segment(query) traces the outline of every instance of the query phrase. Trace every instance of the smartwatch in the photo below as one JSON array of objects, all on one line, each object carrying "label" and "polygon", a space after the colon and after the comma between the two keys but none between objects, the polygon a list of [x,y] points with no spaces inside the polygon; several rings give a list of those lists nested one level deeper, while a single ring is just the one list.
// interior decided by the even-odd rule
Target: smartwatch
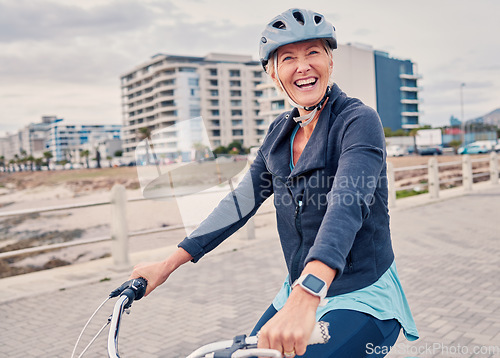
[{"label": "smartwatch", "polygon": [[311,294],[320,298],[321,300],[319,306],[324,306],[328,302],[325,298],[327,293],[327,286],[326,282],[312,274],[307,274],[299,277],[292,285],[292,290],[295,286],[299,285],[305,290]]}]

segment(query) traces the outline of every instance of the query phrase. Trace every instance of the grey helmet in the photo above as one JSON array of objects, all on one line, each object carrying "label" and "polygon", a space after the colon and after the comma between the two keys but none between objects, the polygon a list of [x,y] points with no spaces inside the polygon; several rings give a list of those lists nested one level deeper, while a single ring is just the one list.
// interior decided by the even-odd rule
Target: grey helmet
[{"label": "grey helmet", "polygon": [[292,8],[273,18],[266,27],[262,34],[259,51],[261,64],[265,69],[270,57],[271,53],[281,46],[297,42],[315,39],[326,39],[332,50],[337,48],[337,41],[334,27],[330,22],[326,21],[323,15],[309,10]]}]

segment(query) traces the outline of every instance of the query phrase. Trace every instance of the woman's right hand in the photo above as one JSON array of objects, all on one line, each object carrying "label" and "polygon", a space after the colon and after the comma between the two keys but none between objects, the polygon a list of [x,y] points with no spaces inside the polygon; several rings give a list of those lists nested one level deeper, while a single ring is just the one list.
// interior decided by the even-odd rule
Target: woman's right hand
[{"label": "woman's right hand", "polygon": [[166,281],[172,272],[172,270],[169,270],[166,261],[161,261],[159,262],[155,262],[141,263],[135,266],[131,275],[129,279],[133,279],[141,277],[147,280],[147,284],[145,297],[157,287]]},{"label": "woman's right hand", "polygon": [[147,280],[148,282],[145,295],[146,296],[150,293],[157,287],[166,281],[170,274],[176,270],[180,266],[188,261],[192,260],[192,256],[182,248],[178,248],[175,252],[164,261],[144,263],[136,265],[129,279],[133,279],[141,277]]}]

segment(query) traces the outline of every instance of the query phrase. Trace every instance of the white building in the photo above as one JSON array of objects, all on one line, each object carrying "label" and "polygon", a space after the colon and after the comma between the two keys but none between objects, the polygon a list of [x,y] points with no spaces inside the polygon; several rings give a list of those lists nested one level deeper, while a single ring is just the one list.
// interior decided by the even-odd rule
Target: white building
[{"label": "white building", "polygon": [[[188,120],[193,120],[201,115],[212,148],[238,141],[247,147],[257,144],[264,131],[260,126],[264,120],[259,114],[259,104],[257,100],[263,92],[255,87],[261,83],[263,75],[259,62],[253,61],[250,56],[243,56],[219,54],[210,54],[205,57],[176,56],[159,54],[121,76],[123,115],[123,125],[124,155],[132,156],[135,149],[144,138],[139,130],[146,127],[152,132],[162,132],[161,139],[154,139],[154,150],[159,158],[177,159],[180,145],[179,138],[193,136],[189,133],[191,126],[182,125],[178,123]],[[197,127],[193,121],[193,130],[198,131]]]},{"label": "white building", "polygon": [[95,156],[96,150],[102,142],[108,139],[120,139],[121,129],[121,125],[62,124],[62,118],[51,123],[47,140],[46,145],[47,150],[52,152],[52,160],[55,161],[81,162],[80,152],[84,150],[89,150],[91,158]]}]

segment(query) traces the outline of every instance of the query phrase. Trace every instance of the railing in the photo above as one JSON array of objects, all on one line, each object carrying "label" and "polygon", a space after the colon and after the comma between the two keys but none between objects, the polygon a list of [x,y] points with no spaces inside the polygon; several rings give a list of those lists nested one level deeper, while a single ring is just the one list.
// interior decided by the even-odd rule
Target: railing
[{"label": "railing", "polygon": [[[441,185],[461,181],[465,192],[472,191],[474,179],[489,176],[492,184],[496,185],[499,181],[499,174],[498,155],[493,151],[489,158],[471,159],[469,155],[464,155],[461,161],[442,163],[438,163],[435,157],[431,158],[427,165],[422,165],[399,168],[395,168],[389,161],[387,171],[389,191],[389,207],[396,207],[396,191],[414,189],[416,185],[428,188],[431,199],[438,199]],[[129,268],[129,255],[128,244],[129,238],[133,237],[183,229],[184,225],[177,225],[133,232],[128,231],[126,215],[127,203],[148,200],[144,198],[126,199],[126,189],[121,185],[115,185],[111,192],[111,197],[109,201],[102,201],[73,205],[68,205],[38,209],[22,210],[0,213],[0,218],[36,213],[41,213],[106,205],[111,205],[111,235],[102,237],[86,239],[63,243],[46,245],[0,253],[0,259],[7,258],[44,251],[60,249],[75,246],[91,244],[106,241],[111,241],[111,250],[115,268],[120,269]],[[396,186],[395,174],[410,171],[419,171],[426,171],[427,184],[416,184],[401,186]],[[439,168],[444,168],[450,166],[461,166],[462,176],[445,179],[440,179]],[[255,225],[252,217],[243,228],[244,232],[243,236],[247,239],[255,239]],[[489,172],[473,174],[472,164],[489,162]],[[263,215],[273,211],[264,211],[256,215]],[[222,192],[225,190],[215,190],[208,193]],[[164,199],[175,196],[164,196]]]},{"label": "railing", "polygon": [[[489,158],[483,158],[473,159],[468,155],[464,155],[461,161],[438,163],[436,157],[429,159],[428,164],[409,167],[395,168],[392,163],[388,162],[387,172],[389,188],[389,207],[395,207],[396,203],[397,191],[412,190],[418,187],[423,188],[427,188],[431,199],[435,199],[439,198],[441,187],[447,184],[461,182],[465,192],[472,191],[474,181],[482,178],[489,177],[492,184],[496,185],[499,181],[499,168],[498,161],[499,157],[497,153],[491,152]],[[410,171],[421,171],[425,172],[425,182],[416,184],[414,183],[409,185],[401,186],[396,186],[396,173],[407,172]],[[448,178],[441,178],[440,169],[447,167],[461,167],[461,175]],[[473,163],[489,163],[489,172],[473,173]]]}]

